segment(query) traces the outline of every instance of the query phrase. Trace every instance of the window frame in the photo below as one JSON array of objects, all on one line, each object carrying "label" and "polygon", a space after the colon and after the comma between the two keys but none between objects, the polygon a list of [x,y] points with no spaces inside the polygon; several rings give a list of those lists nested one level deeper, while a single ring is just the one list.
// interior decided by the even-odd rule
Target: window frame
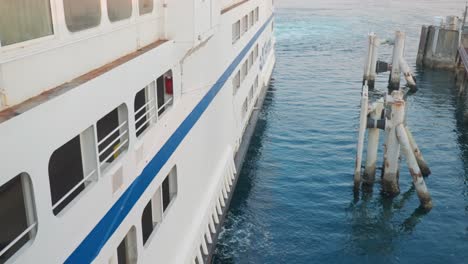
[{"label": "window frame", "polygon": [[[107,17],[108,20],[112,25],[120,23],[127,21],[130,21],[134,16],[134,10],[133,1],[130,1],[130,15],[127,17],[122,18],[117,20],[112,20],[110,16],[109,9],[109,2],[113,0],[105,0]],[[103,10],[101,10],[101,17],[103,17],[102,16]],[[97,27],[101,26],[100,25],[96,26]],[[101,22],[102,22],[102,18],[101,18]]]},{"label": "window frame", "polygon": [[[5,257],[4,261],[7,262],[13,258],[20,252],[29,246],[33,243],[36,237],[38,230],[39,224],[39,220],[37,214],[37,210],[35,197],[33,183],[31,177],[28,173],[23,171],[23,172],[17,174],[13,177],[4,182],[0,186],[0,190],[8,184],[12,184],[14,180],[19,180],[21,190],[23,206],[26,225],[26,228],[5,246],[4,248],[0,249],[0,257],[4,256],[9,251],[11,255]],[[23,243],[19,248],[12,252],[10,252],[18,243],[23,239],[29,236],[28,240]]]},{"label": "window frame", "polygon": [[[99,0],[97,0],[99,4],[99,12],[100,14],[99,21],[96,25],[89,27],[73,31],[74,30],[71,30],[67,22],[67,18],[65,10],[65,1],[67,0],[62,0],[62,5],[63,19],[64,25],[67,30],[68,33],[72,35],[90,31],[93,30],[98,30],[102,27],[103,23],[103,16],[105,16],[104,11],[103,4],[102,6],[103,1]],[[107,11],[107,1],[104,1],[106,9]]]}]

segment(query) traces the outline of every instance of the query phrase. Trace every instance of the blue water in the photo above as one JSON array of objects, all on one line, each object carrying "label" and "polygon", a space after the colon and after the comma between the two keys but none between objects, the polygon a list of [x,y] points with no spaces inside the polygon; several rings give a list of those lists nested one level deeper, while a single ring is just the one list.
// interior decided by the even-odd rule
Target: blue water
[{"label": "blue water", "polygon": [[[349,0],[319,1],[290,1],[297,7],[303,6],[308,8],[278,8],[276,12],[276,45],[277,63],[270,88],[254,136],[215,255],[214,263],[468,263],[468,127],[465,96],[458,96],[454,84],[454,76],[449,72],[435,72],[416,68],[414,64],[421,25],[432,22],[434,15],[460,15],[464,5],[464,1],[411,1]],[[380,183],[375,184],[373,193],[357,197],[353,195],[353,174],[363,59],[366,48],[366,34],[374,30],[381,38],[392,37],[395,29],[407,31],[406,57],[417,74],[419,91],[408,98],[408,124],[432,170],[432,175],[425,180],[433,198],[434,208],[427,214],[418,210],[419,202],[411,184],[411,179],[406,166],[402,163],[400,178],[401,194],[392,200],[380,195]],[[385,92],[388,75],[382,74],[379,78],[374,96]],[[391,47],[381,46],[381,59],[390,60]],[[284,0],[279,2],[280,7],[288,4]]]}]

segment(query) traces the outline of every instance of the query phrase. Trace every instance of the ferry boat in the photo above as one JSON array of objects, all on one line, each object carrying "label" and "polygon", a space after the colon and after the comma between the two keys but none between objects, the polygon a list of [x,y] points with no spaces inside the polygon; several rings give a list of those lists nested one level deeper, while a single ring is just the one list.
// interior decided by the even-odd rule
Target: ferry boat
[{"label": "ferry boat", "polygon": [[225,215],[236,183],[245,150],[275,64],[273,25],[273,1],[267,0],[16,0],[0,2],[0,263],[209,263]]}]

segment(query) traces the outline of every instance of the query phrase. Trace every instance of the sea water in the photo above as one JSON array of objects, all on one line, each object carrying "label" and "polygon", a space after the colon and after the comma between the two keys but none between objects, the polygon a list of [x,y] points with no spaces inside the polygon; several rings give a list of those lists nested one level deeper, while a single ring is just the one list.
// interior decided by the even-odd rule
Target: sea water
[{"label": "sea water", "polygon": [[[453,73],[416,68],[415,64],[421,24],[432,24],[435,16],[462,15],[465,1],[401,1],[361,0],[315,1],[277,1],[278,7],[275,12],[276,65],[264,105],[215,254],[214,263],[468,263],[468,119],[466,97],[457,95]],[[374,31],[381,39],[393,38],[395,29],[407,32],[405,56],[417,75],[418,92],[408,97],[407,121],[432,171],[426,182],[433,199],[434,208],[428,214],[418,210],[419,201],[411,183],[411,178],[403,160],[400,175],[401,194],[393,199],[380,195],[380,182],[375,184],[373,193],[354,197],[353,192],[353,174],[359,113],[360,93],[368,33]],[[370,96],[377,97],[386,92],[388,74],[379,74],[376,89]],[[380,49],[380,59],[391,62],[392,47],[383,45]],[[379,151],[379,164],[383,157]]]}]

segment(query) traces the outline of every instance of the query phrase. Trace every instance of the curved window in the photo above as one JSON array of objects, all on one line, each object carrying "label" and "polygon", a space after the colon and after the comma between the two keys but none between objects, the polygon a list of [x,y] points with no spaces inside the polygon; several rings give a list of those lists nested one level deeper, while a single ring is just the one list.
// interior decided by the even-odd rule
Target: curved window
[{"label": "curved window", "polygon": [[141,15],[151,13],[153,10],[153,0],[139,0],[139,14]]},{"label": "curved window", "polygon": [[98,26],[100,24],[101,16],[101,9],[100,0],[63,0],[64,10],[66,23],[67,27],[71,32],[75,32],[94,27]]},{"label": "curved window", "polygon": [[132,13],[132,1],[130,0],[107,0],[108,16],[110,21],[113,22],[125,19],[130,18]]},{"label": "curved window", "polygon": [[50,35],[53,35],[53,30],[50,4],[49,0],[12,0],[8,1],[0,1],[0,46],[5,46]]},{"label": "curved window", "polygon": [[4,263],[25,245],[34,238],[37,230],[37,223],[34,204],[32,185],[28,174],[24,173],[21,173],[0,187],[0,263]]}]

